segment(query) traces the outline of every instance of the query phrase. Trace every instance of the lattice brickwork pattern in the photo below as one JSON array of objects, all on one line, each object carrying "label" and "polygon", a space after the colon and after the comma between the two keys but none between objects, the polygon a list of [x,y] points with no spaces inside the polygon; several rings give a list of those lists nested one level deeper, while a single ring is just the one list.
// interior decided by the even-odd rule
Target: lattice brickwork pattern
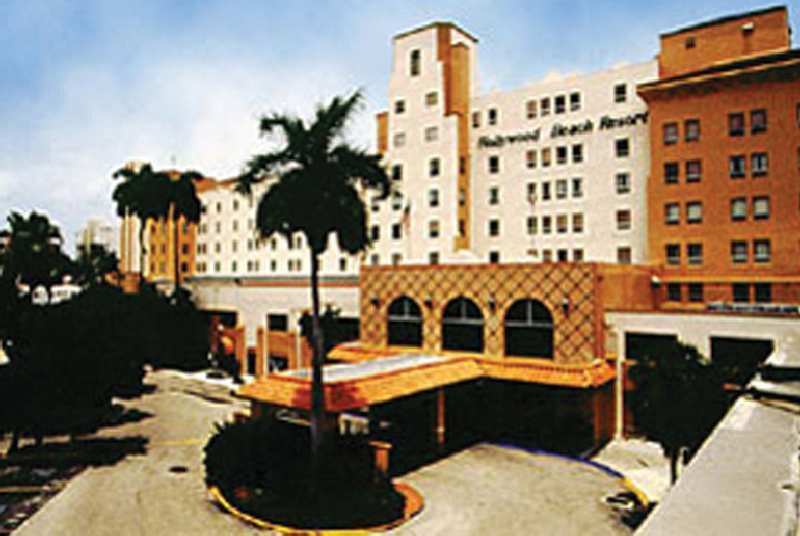
[{"label": "lattice brickwork pattern", "polygon": [[[595,298],[598,285],[596,265],[589,263],[569,264],[553,263],[548,264],[460,265],[418,265],[383,267],[364,267],[360,274],[361,341],[366,345],[385,346],[387,342],[387,310],[390,303],[400,296],[407,296],[419,303],[423,316],[423,351],[441,352],[441,323],[443,309],[450,300],[462,296],[472,299],[480,308],[484,316],[485,355],[503,356],[505,346],[503,320],[507,309],[516,301],[522,299],[538,299],[550,309],[554,325],[554,361],[558,363],[587,363],[601,355],[602,325],[601,306]],[[565,315],[562,303],[569,301],[568,311]],[[489,305],[494,301],[494,311]]]}]

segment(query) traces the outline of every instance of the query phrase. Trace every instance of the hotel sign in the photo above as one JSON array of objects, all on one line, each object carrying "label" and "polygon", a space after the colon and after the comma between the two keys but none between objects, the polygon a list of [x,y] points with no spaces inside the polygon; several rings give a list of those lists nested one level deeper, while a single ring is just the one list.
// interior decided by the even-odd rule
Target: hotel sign
[{"label": "hotel sign", "polygon": [[[590,119],[581,122],[570,124],[555,123],[551,127],[549,133],[549,139],[554,139],[584,134],[593,132],[595,128],[599,131],[615,129],[620,127],[633,126],[640,124],[646,124],[648,119],[648,112],[641,112],[619,117],[605,115],[599,118],[596,123]],[[542,136],[542,128],[538,128],[509,135],[480,136],[477,143],[478,148],[500,148],[505,146],[539,141]]]}]

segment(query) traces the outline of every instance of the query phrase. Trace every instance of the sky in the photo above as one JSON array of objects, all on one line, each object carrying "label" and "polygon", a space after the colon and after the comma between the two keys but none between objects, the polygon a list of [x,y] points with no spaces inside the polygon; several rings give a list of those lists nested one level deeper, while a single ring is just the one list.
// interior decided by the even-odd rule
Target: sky
[{"label": "sky", "polygon": [[[483,1],[293,0],[124,1],[120,0],[0,0],[0,229],[11,211],[43,211],[60,226],[72,254],[75,233],[92,217],[117,223],[111,196],[114,171],[130,160],[151,162],[155,168],[194,169],[214,178],[235,176],[250,156],[266,149],[266,141],[258,137],[258,116],[273,111],[309,115],[318,103],[359,88],[365,93],[365,105],[348,132],[350,142],[375,149],[374,113],[386,109],[392,35],[435,20],[453,21],[479,39],[478,71],[480,90],[510,89],[555,73],[590,72],[621,63],[649,60],[657,53],[659,33],[712,18],[775,5],[742,0],[602,1]],[[800,30],[800,5],[788,4],[791,27]]]}]

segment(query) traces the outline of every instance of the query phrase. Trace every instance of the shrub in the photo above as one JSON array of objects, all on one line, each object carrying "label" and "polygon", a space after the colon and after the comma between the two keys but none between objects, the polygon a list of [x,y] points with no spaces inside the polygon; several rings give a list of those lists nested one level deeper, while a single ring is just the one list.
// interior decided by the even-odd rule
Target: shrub
[{"label": "shrub", "polygon": [[[307,428],[275,420],[261,419],[219,426],[205,448],[206,483],[219,487],[229,500],[233,501],[239,509],[270,521],[300,528],[350,528],[382,524],[402,517],[405,503],[403,496],[394,489],[387,477],[375,475],[372,469],[372,450],[363,438],[337,438],[331,441],[324,455],[319,474],[315,478],[311,471],[309,432]],[[243,487],[249,490],[249,498],[245,500],[235,491]],[[316,488],[317,496],[311,493]]]}]

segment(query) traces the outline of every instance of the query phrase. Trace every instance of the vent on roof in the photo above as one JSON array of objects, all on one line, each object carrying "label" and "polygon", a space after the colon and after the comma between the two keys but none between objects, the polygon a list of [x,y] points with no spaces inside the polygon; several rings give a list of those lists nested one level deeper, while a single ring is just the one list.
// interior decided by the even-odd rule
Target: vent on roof
[{"label": "vent on roof", "polygon": [[751,22],[744,23],[741,27],[741,29],[744,34],[748,34],[753,32],[754,30],[754,24],[751,20]]}]

